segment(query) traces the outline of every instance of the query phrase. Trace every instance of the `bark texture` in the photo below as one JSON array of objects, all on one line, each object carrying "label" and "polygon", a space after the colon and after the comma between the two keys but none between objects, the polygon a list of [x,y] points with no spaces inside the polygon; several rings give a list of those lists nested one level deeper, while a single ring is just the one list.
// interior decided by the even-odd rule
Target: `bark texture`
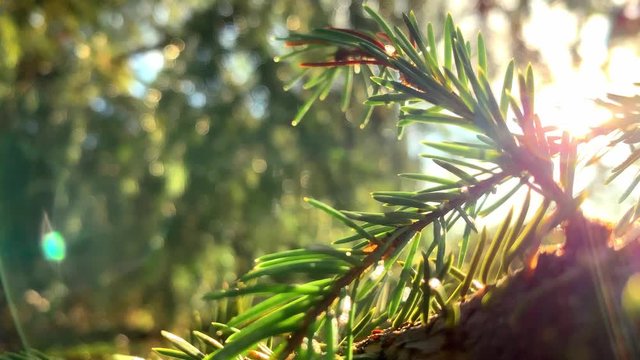
[{"label": "bark texture", "polygon": [[618,251],[606,245],[608,234],[597,226],[586,226],[582,223],[576,228],[566,226],[567,246],[563,254],[539,254],[536,268],[521,270],[497,286],[489,286],[460,305],[460,318],[454,326],[448,325],[444,315],[433,317],[428,324],[408,324],[401,329],[389,330],[373,335],[358,344],[356,353],[367,354],[367,358],[388,360],[501,359],[543,360],[548,359],[640,359],[640,289],[629,279],[640,272],[640,242],[634,241]]}]

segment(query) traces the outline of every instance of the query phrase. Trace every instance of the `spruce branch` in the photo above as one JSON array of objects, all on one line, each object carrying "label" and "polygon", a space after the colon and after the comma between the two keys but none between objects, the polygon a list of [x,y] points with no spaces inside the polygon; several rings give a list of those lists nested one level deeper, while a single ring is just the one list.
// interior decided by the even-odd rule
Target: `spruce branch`
[{"label": "spruce branch", "polygon": [[469,202],[474,201],[492,190],[511,175],[506,173],[499,173],[470,187],[467,192],[454,199],[444,203],[440,208],[429,213],[420,220],[410,225],[398,228],[388,235],[381,246],[362,260],[361,264],[352,268],[344,275],[336,280],[324,297],[307,312],[301,325],[290,337],[284,350],[278,357],[285,360],[299,346],[312,323],[316,321],[317,317],[327,310],[338,297],[342,289],[348,286],[361,277],[366,270],[391,253],[404,246],[414,234],[418,233],[438,219],[443,217],[453,210]]},{"label": "spruce branch", "polygon": [[[434,238],[426,257],[437,246],[436,271],[442,278],[450,267],[451,261],[445,262],[445,240],[440,231],[451,228],[460,218],[465,221],[465,238],[477,230],[472,219],[482,206],[475,211],[476,203],[504,181],[513,177],[521,178],[520,184],[528,184],[530,177],[546,200],[531,224],[512,229],[510,246],[502,246],[502,267],[507,269],[510,262],[533,244],[541,223],[545,214],[551,202],[557,203],[554,222],[564,213],[562,204],[573,203],[554,179],[552,158],[559,151],[552,151],[553,144],[534,112],[533,77],[530,67],[525,76],[519,75],[521,109],[516,111],[522,134],[512,134],[505,119],[510,93],[513,66],[508,67],[500,105],[492,92],[485,74],[486,56],[483,39],[479,37],[479,70],[475,70],[471,63],[468,45],[450,17],[445,22],[445,64],[441,70],[433,53],[425,51],[428,47],[412,15],[403,17],[409,31],[409,37],[396,27],[392,30],[374,11],[366,9],[384,30],[384,34],[371,35],[360,31],[335,28],[319,29],[307,34],[292,34],[286,40],[289,46],[304,46],[296,54],[321,51],[330,58],[323,61],[302,61],[302,66],[322,70],[305,84],[305,88],[314,89],[314,94],[304,105],[294,119],[295,126],[317,99],[331,87],[338,67],[362,69],[362,73],[373,73],[374,92],[366,103],[370,105],[397,103],[404,104],[402,120],[406,122],[421,121],[458,126],[479,134],[480,144],[453,142],[431,143],[427,145],[448,153],[481,163],[494,163],[499,172],[450,157],[433,158],[434,163],[460,180],[455,182],[442,181],[429,175],[416,178],[441,184],[418,192],[379,192],[373,194],[375,200],[400,208],[396,211],[379,214],[338,211],[316,201],[310,202],[355,230],[358,235],[353,240],[364,239],[368,251],[360,261],[345,271],[327,264],[322,267],[335,269],[332,284],[319,294],[297,299],[312,304],[278,356],[283,359],[294,353],[319,316],[328,311],[344,289],[357,280],[375,264],[400,252],[412,237],[434,223]],[[483,252],[480,246],[476,250],[472,268],[461,281],[456,292],[448,296],[434,289],[442,301],[437,303],[444,310],[458,296],[462,298],[473,281],[474,268],[479,266]],[[226,347],[213,354],[212,359],[232,356],[245,349],[241,330]],[[385,230],[380,238],[364,229],[373,225],[383,226]],[[492,263],[492,259],[483,259],[482,264],[484,279]],[[498,246],[504,239],[497,238],[492,246],[491,257],[495,259]],[[414,99],[432,106],[426,109],[410,106]],[[479,170],[470,174],[458,166]],[[451,59],[455,62],[457,74],[453,73]],[[295,268],[309,269],[305,262]],[[365,226],[356,225],[354,221],[365,221]],[[509,103],[518,106],[512,97]],[[424,263],[426,274],[430,265]],[[281,331],[292,329],[286,325]],[[333,53],[325,51],[334,47]],[[264,271],[253,274],[268,274]]]},{"label": "spruce branch", "polygon": [[[502,277],[523,266],[533,268],[543,236],[562,225],[581,236],[567,236],[565,250],[569,255],[584,254],[594,247],[580,242],[591,225],[578,210],[585,193],[574,195],[573,187],[577,164],[577,147],[586,139],[573,139],[567,134],[555,135],[552,129],[543,126],[535,111],[535,93],[533,72],[530,66],[516,77],[519,91],[512,93],[515,66],[512,61],[507,68],[499,99],[494,95],[487,77],[487,50],[482,37],[478,36],[477,65],[472,62],[471,47],[449,15],[444,26],[444,64],[439,64],[433,29],[429,26],[425,37],[412,13],[403,17],[408,33],[385,22],[374,10],[364,7],[383,32],[374,34],[357,30],[334,28],[318,29],[306,34],[293,33],[284,40],[296,50],[281,59],[298,57],[305,70],[301,78],[308,78],[302,88],[313,92],[294,117],[293,125],[297,125],[315,102],[328,96],[337,78],[346,74],[342,106],[345,111],[356,86],[353,76],[362,76],[367,93],[364,127],[375,106],[398,104],[400,109],[399,132],[409,125],[420,123],[457,127],[475,136],[475,141],[448,139],[423,144],[447,155],[423,154],[448,175],[405,173],[400,176],[431,185],[418,191],[380,191],[372,193],[373,199],[392,209],[381,214],[338,210],[311,198],[306,201],[354,230],[355,234],[334,242],[331,247],[292,250],[264,256],[256,261],[255,268],[239,279],[237,288],[208,294],[209,300],[248,295],[268,296],[246,312],[231,319],[227,326],[237,328],[222,347],[204,357],[209,360],[227,359],[263,346],[262,341],[287,334],[291,335],[268,356],[283,359],[302,354],[313,355],[315,338],[319,332],[325,336],[325,354],[329,359],[340,352],[334,344],[348,344],[342,351],[352,359],[351,345],[359,334],[381,324],[397,329],[405,322],[429,324],[434,313],[451,328],[460,322],[461,307],[474,292],[483,295],[485,286],[491,287]],[[529,191],[518,212],[511,211],[492,238],[475,224],[476,217],[494,212],[524,187]],[[403,268],[387,303],[378,312],[374,303],[386,298],[373,275],[380,266],[384,277],[394,264]],[[359,310],[349,309],[346,334],[342,341],[333,322],[338,300],[344,300],[350,293]],[[629,127],[615,140],[619,143],[639,142],[637,134],[638,112],[635,106],[625,124]],[[465,226],[456,262],[451,252],[447,253],[447,234],[456,223]],[[494,190],[511,179],[520,180],[510,191],[492,202]],[[280,282],[292,274],[311,276],[314,281],[293,285]],[[614,172],[614,177],[640,159],[640,151],[636,150]],[[425,251],[420,248],[420,235],[430,224],[434,232]],[[530,213],[532,191],[541,194],[542,204]],[[625,218],[628,223],[640,216],[640,204],[629,211]],[[610,124],[598,130],[601,134],[616,133],[618,125]],[[616,107],[633,101],[616,97],[608,106]],[[468,248],[475,249],[470,262],[465,261]],[[414,256],[420,250],[423,260],[416,266]],[[481,233],[474,246],[470,246],[473,233]],[[516,128],[508,124],[508,114],[513,114]],[[559,166],[559,179],[554,178],[555,166]],[[405,262],[397,259],[403,253],[407,254]],[[406,300],[401,300],[405,289],[409,291]],[[629,194],[640,180],[630,186]],[[302,349],[305,336],[307,349]]]}]

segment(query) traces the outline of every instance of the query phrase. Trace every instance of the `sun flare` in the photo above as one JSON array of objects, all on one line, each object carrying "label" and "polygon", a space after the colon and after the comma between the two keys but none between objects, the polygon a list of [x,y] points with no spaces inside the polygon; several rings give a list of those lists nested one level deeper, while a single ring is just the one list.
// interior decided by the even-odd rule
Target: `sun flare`
[{"label": "sun flare", "polygon": [[611,112],[603,107],[598,106],[593,100],[599,97],[588,96],[585,92],[593,92],[597,91],[598,85],[585,84],[582,82],[558,82],[542,88],[538,96],[539,100],[537,110],[543,124],[547,126],[556,126],[558,130],[568,132],[572,137],[581,138],[587,136],[592,128],[594,128],[604,123],[612,117]]},{"label": "sun flare", "polygon": [[635,49],[636,44],[619,42],[612,39],[612,27],[611,20],[603,14],[593,14],[580,22],[577,15],[560,2],[552,3],[532,1],[532,15],[524,26],[523,35],[528,44],[537,51],[546,68],[538,73],[544,74],[544,79],[537,83],[536,110],[544,125],[557,127],[562,131],[566,131],[577,137],[587,136],[591,129],[610,119],[611,115],[609,111],[595,104],[594,99],[605,98],[607,93],[626,94],[635,91],[633,83],[640,81],[640,56]]}]

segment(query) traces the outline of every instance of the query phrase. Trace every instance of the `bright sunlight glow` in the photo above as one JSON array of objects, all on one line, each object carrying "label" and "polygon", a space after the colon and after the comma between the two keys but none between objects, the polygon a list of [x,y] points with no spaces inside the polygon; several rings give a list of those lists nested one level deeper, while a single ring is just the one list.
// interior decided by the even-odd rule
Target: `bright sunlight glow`
[{"label": "bright sunlight glow", "polygon": [[605,97],[607,92],[623,93],[634,81],[640,81],[640,58],[632,49],[622,46],[610,47],[610,22],[603,14],[592,15],[579,27],[576,15],[567,9],[563,3],[549,3],[538,0],[532,2],[533,15],[524,27],[524,35],[527,42],[537,49],[547,68],[541,73],[547,80],[537,81],[536,110],[544,125],[555,126],[577,137],[586,135],[592,127],[602,124],[611,117],[609,111],[594,104],[593,100]]},{"label": "bright sunlight glow", "polygon": [[[555,126],[561,131],[566,131],[575,137],[588,137],[591,129],[611,119],[612,115],[608,110],[595,104],[594,99],[605,99],[608,93],[633,96],[638,90],[634,83],[640,82],[640,58],[636,44],[621,41],[611,36],[611,19],[604,14],[593,14],[581,22],[575,13],[569,11],[564,3],[531,0],[532,15],[524,25],[523,34],[526,42],[536,50],[545,66],[536,69],[536,91],[535,108],[544,126]],[[621,203],[618,207],[602,206],[610,192],[600,193],[600,185],[606,177],[605,173],[595,168],[584,168],[576,179],[576,191],[588,189],[591,196],[581,205],[586,214],[615,221],[628,206]],[[615,147],[598,163],[605,168],[615,167],[625,160],[629,154],[628,148]],[[612,184],[613,188],[626,187],[635,177],[635,171],[627,170]],[[580,149],[583,155],[609,142],[604,138],[597,138],[595,142]]]},{"label": "bright sunlight glow", "polygon": [[[595,13],[583,19],[567,7],[566,2],[551,2],[543,0],[529,0],[531,14],[523,24],[523,39],[534,58],[535,90],[535,110],[543,125],[555,127],[561,132],[566,131],[575,138],[587,138],[592,128],[599,126],[612,118],[610,111],[596,104],[595,99],[605,99],[608,93],[630,96],[637,93],[638,88],[634,83],[640,83],[640,56],[636,40],[624,40],[612,35],[614,25],[609,14]],[[587,190],[589,195],[582,206],[587,215],[615,221],[627,210],[628,204],[617,204],[613,206],[602,206],[612,196],[617,198],[633,180],[637,174],[636,170],[631,169],[624,172],[605,190],[602,185],[608,175],[607,169],[617,166],[629,156],[629,148],[622,146],[613,148],[604,155],[595,167],[580,168],[580,175],[575,180],[575,193]],[[593,139],[579,151],[582,155],[579,159],[583,164],[609,142],[609,138],[601,137]],[[496,89],[502,85],[502,79],[496,75]],[[518,93],[516,80],[514,84],[514,96]],[[486,218],[486,223],[494,223],[494,219]],[[517,64],[522,70],[527,64]]]}]

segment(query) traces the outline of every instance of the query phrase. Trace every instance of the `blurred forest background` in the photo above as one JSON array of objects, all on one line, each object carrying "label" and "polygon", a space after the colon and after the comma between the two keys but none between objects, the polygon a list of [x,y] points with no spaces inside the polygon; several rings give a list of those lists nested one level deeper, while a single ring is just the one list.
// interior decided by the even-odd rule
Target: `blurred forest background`
[{"label": "blurred forest background", "polygon": [[[0,265],[0,353],[28,346],[89,357],[101,353],[131,353],[148,357],[150,344],[158,340],[160,328],[178,332],[205,327],[220,311],[200,299],[204,293],[225,286],[250,267],[254,257],[269,252],[333,240],[345,231],[320,212],[311,210],[302,202],[302,196],[312,196],[340,208],[367,210],[376,205],[368,201],[369,191],[407,188],[395,175],[401,172],[417,172],[422,168],[416,139],[434,136],[428,127],[415,128],[423,133],[397,141],[393,109],[376,109],[366,129],[359,128],[366,109],[357,105],[345,115],[340,112],[340,86],[295,129],[290,122],[309,95],[297,84],[287,93],[282,88],[301,71],[297,67],[272,60],[288,51],[276,37],[329,24],[340,27],[372,28],[358,0],[321,1],[299,0],[116,0],[94,1],[64,0],[11,0],[0,3]],[[388,18],[399,18],[403,12],[413,8],[418,18],[439,28],[448,11],[470,35],[482,31],[487,39],[493,77],[500,80],[505,62],[514,57],[520,66],[530,61],[536,65],[542,84],[561,84],[560,73],[569,86],[599,93],[585,93],[549,86],[549,97],[565,103],[604,94],[606,84],[640,81],[640,66],[632,73],[615,71],[625,64],[639,61],[640,4],[633,0],[546,1],[538,0],[416,1],[368,1]],[[553,106],[548,116],[564,116]],[[584,112],[586,102],[575,104]]]}]

